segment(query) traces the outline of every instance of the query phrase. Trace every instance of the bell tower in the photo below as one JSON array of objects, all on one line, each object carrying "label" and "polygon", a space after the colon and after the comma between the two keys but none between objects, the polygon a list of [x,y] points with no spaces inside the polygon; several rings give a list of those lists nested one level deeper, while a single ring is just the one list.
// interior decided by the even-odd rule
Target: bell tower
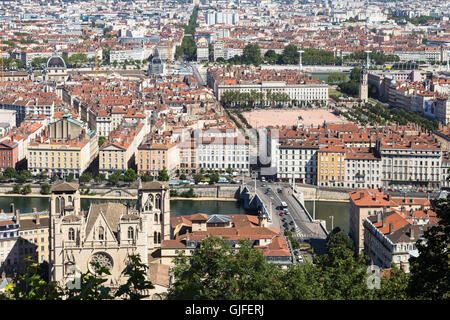
[{"label": "bell tower", "polygon": [[367,102],[368,100],[368,74],[366,69],[362,69],[360,75],[360,82],[359,95],[359,99],[363,102]]},{"label": "bell tower", "polygon": [[169,188],[167,182],[141,182],[139,186],[137,208],[140,214],[149,215],[148,224],[148,243],[149,253],[152,253],[159,249],[163,240],[170,240],[170,205]]}]

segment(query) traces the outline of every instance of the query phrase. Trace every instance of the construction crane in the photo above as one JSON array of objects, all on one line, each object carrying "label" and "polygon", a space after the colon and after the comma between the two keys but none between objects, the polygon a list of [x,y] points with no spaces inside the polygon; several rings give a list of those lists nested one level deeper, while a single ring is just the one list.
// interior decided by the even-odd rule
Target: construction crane
[{"label": "construction crane", "polygon": [[171,74],[171,50],[172,52],[171,47],[171,41],[169,38],[168,43],[168,47],[167,51],[168,53],[167,62],[168,76],[172,75]]}]

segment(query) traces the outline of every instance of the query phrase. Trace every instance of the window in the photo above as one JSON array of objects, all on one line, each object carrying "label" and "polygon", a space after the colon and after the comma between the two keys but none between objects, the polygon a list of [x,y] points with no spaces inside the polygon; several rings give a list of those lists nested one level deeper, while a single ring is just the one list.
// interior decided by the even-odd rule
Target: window
[{"label": "window", "polygon": [[128,238],[129,240],[133,240],[134,238],[134,229],[130,226],[128,229]]},{"label": "window", "polygon": [[68,233],[68,237],[69,241],[74,241],[75,239],[75,233],[73,228],[70,228]]},{"label": "window", "polygon": [[101,225],[98,229],[98,236],[99,240],[104,240],[105,236],[104,231],[104,229]]}]

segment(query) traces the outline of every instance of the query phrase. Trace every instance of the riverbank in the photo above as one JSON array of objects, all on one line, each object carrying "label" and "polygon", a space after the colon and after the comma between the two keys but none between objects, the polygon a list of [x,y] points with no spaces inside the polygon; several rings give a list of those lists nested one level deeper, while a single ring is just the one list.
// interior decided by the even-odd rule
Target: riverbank
[{"label": "riverbank", "polygon": [[[80,195],[80,198],[91,199],[95,199],[116,200],[132,200],[137,199],[137,196],[127,196],[95,195]],[[38,193],[20,194],[16,194],[0,193],[0,197],[17,197],[24,198],[22,197],[29,198],[50,198],[51,195],[46,195]]]},{"label": "riverbank", "polygon": [[237,201],[237,199],[233,198],[227,198],[229,197],[224,198],[208,197],[187,198],[183,197],[170,197],[171,200],[185,200],[204,201]]}]

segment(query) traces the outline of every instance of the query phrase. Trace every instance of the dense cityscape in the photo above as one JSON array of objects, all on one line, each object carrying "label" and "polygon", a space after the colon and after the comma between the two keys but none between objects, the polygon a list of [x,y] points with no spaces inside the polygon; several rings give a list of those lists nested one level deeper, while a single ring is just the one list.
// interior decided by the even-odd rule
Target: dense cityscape
[{"label": "dense cityscape", "polygon": [[450,124],[450,0],[178,0],[172,1],[150,0],[21,0],[0,2],[0,300],[412,300],[449,300]]}]

